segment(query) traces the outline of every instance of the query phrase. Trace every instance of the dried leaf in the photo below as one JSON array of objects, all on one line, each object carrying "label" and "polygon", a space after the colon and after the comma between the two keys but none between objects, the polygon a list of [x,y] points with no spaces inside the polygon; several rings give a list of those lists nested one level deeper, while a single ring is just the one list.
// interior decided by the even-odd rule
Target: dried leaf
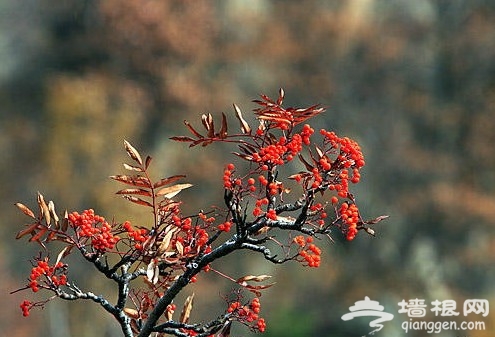
[{"label": "dried leaf", "polygon": [[124,143],[125,149],[127,153],[130,157],[141,165],[143,164],[142,158],[141,157],[139,153],[128,141],[124,140]]},{"label": "dried leaf", "polygon": [[253,156],[245,154],[241,154],[237,152],[232,152],[232,154],[237,156],[243,159],[248,161],[252,161],[253,160]]},{"label": "dried leaf", "polygon": [[38,223],[33,223],[35,224],[28,225],[28,227],[18,232],[16,236],[16,239],[20,239],[21,238],[27,234],[29,234],[36,230]]},{"label": "dried leaf", "polygon": [[23,204],[19,202],[15,203],[15,205],[25,214],[30,217],[35,218],[34,212],[29,209],[28,207]]},{"label": "dried leaf", "polygon": [[166,198],[170,199],[174,197],[176,195],[183,190],[193,186],[194,185],[187,183],[183,184],[178,184],[168,187],[163,188],[156,193],[156,196],[163,196]]},{"label": "dried leaf", "polygon": [[156,284],[158,282],[159,274],[159,268],[157,262],[156,264],[156,259],[151,259],[150,263],[148,264],[146,274],[148,281],[152,283],[152,284]]},{"label": "dried leaf", "polygon": [[116,194],[123,194],[128,195],[126,194],[140,195],[150,197],[152,196],[151,192],[147,190],[138,188],[129,188],[127,189],[123,189],[116,192]]},{"label": "dried leaf", "polygon": [[154,184],[153,186],[154,188],[158,188],[168,184],[170,184],[176,181],[186,177],[185,175],[175,175],[170,177],[162,179]]},{"label": "dried leaf", "polygon": [[123,165],[126,170],[133,171],[141,172],[143,171],[142,168],[138,167],[139,166],[134,166],[124,163]]},{"label": "dried leaf", "polygon": [[69,222],[68,218],[68,214],[67,210],[65,210],[64,217],[62,220],[61,229],[64,233],[65,232],[67,231]]},{"label": "dried leaf", "polygon": [[151,156],[147,156],[145,160],[145,169],[149,169],[148,168],[152,160],[152,157]]},{"label": "dried leaf", "polygon": [[151,184],[148,178],[139,176],[116,175],[115,175],[110,176],[111,179],[134,186],[151,188]]},{"label": "dried leaf", "polygon": [[123,195],[124,198],[132,202],[140,205],[147,206],[153,208],[153,205],[147,201],[144,200],[130,195]]},{"label": "dried leaf", "polygon": [[242,113],[239,107],[235,104],[233,104],[234,109],[237,117],[240,123],[241,129],[241,130],[244,134],[248,134],[251,133],[251,128],[247,122],[245,120],[242,115]]},{"label": "dried leaf", "polygon": [[317,146],[315,146],[315,148],[318,154],[319,158],[322,158],[324,155],[323,151]]},{"label": "dried leaf", "polygon": [[306,161],[302,155],[300,153],[298,156],[299,160],[303,163],[308,171],[312,171],[314,167]]},{"label": "dried leaf", "polygon": [[175,137],[170,137],[170,139],[175,141],[182,142],[192,142],[196,140],[190,137],[184,136],[173,136]]},{"label": "dried leaf", "polygon": [[44,228],[40,229],[38,233],[37,233],[29,239],[29,242],[38,241],[38,243],[40,239],[48,230],[48,228],[46,227],[42,227]]},{"label": "dried leaf", "polygon": [[198,138],[200,138],[201,139],[205,137],[203,136],[196,131],[187,120],[184,120],[184,123],[191,133]]},{"label": "dried leaf", "polygon": [[50,225],[51,221],[51,217],[50,212],[48,206],[45,201],[43,195],[38,192],[38,196],[37,198],[40,209],[45,218],[47,225]]},{"label": "dried leaf", "polygon": [[279,96],[276,103],[278,104],[276,105],[281,105],[283,101],[285,94],[284,90],[282,89],[284,88],[280,88],[279,91]]},{"label": "dried leaf", "polygon": [[139,312],[135,309],[125,307],[123,310],[125,314],[129,317],[133,319],[137,319],[141,316],[139,316]]},{"label": "dried leaf", "polygon": [[371,220],[368,220],[364,223],[369,224],[376,224],[381,221],[388,218],[390,216],[386,215],[381,215],[383,216],[380,216],[376,218]]},{"label": "dried leaf", "polygon": [[263,275],[256,276],[252,275],[248,275],[240,278],[235,282],[239,283],[252,281],[257,282],[261,282],[271,278],[271,277],[272,276],[263,274]]},{"label": "dried leaf", "polygon": [[189,319],[193,306],[194,292],[193,294],[187,297],[185,301],[183,309],[181,313],[180,319],[180,323],[187,323]]},{"label": "dried leaf", "polygon": [[227,137],[228,133],[228,129],[226,117],[224,113],[222,111],[222,125],[218,135],[221,139],[225,139]]},{"label": "dried leaf", "polygon": [[61,252],[57,255],[57,258],[55,264],[56,266],[61,260],[61,259],[69,255],[70,253],[70,252],[74,246],[72,245],[71,245],[63,248]]},{"label": "dried leaf", "polygon": [[181,242],[177,241],[176,242],[176,248],[180,256],[183,256],[184,254],[184,247]]},{"label": "dried leaf", "polygon": [[54,220],[55,224],[55,228],[58,230],[60,228],[59,223],[59,218],[57,214],[56,215],[55,205],[53,201],[49,201],[48,206],[49,211],[51,215]]},{"label": "dried leaf", "polygon": [[271,283],[273,284],[263,285],[254,286],[250,285],[245,285],[244,288],[245,288],[249,291],[253,292],[258,297],[260,297],[262,295],[260,291],[268,288],[274,285],[276,283]]},{"label": "dried leaf", "polygon": [[165,253],[168,249],[170,245],[171,240],[173,236],[173,234],[180,228],[175,227],[168,230],[159,246],[157,251],[157,255],[160,256]]},{"label": "dried leaf", "polygon": [[204,114],[201,116],[202,122],[204,126],[207,131],[207,137],[212,138],[215,136],[214,133],[214,124],[212,115],[209,113],[206,115]]}]

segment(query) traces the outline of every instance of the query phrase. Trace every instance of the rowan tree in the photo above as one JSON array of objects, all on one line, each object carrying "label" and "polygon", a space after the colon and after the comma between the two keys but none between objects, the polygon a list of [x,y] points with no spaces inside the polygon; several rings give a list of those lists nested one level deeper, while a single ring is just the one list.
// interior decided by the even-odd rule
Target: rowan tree
[{"label": "rowan tree", "polygon": [[[38,213],[21,203],[15,205],[32,220],[17,235],[17,239],[28,237],[28,241],[40,244],[43,250],[32,260],[32,270],[24,286],[17,290],[52,293],[46,300],[35,302],[24,300],[20,306],[24,317],[34,308],[42,307],[53,299],[72,300],[86,299],[96,303],[117,320],[125,337],[158,335],[189,336],[229,336],[232,322],[239,322],[254,331],[264,332],[267,324],[261,316],[260,296],[263,290],[271,286],[269,275],[250,274],[240,277],[229,276],[218,269],[217,261],[234,252],[259,254],[269,262],[277,264],[295,261],[306,267],[319,267],[321,262],[321,250],[315,243],[325,238],[331,239],[332,230],[337,229],[349,242],[362,230],[373,236],[372,226],[387,217],[381,216],[371,220],[363,220],[350,186],[358,183],[365,161],[359,144],[350,138],[338,136],[335,132],[322,129],[317,135],[307,121],[323,112],[324,108],[318,105],[302,108],[283,108],[284,93],[281,89],[276,101],[264,95],[254,102],[258,105],[253,111],[258,121],[256,128],[252,128],[244,118],[240,108],[234,104],[234,113],[241,130],[230,134],[226,115],[222,114],[216,124],[211,114],[201,115],[201,122],[206,131],[202,134],[188,120],[184,122],[191,135],[172,137],[172,140],[205,147],[211,144],[221,142],[237,147],[234,157],[247,164],[226,163],[223,174],[224,203],[190,215],[184,214],[182,204],[176,195],[193,185],[182,181],[186,175],[175,175],[155,180],[150,173],[151,156],[143,157],[135,147],[125,140],[124,147],[132,162],[123,166],[130,173],[110,176],[114,180],[127,186],[116,192],[130,202],[149,209],[152,216],[146,227],[127,222],[110,221],[89,209],[58,214],[53,201],[46,201],[42,193],[37,195]],[[213,272],[232,281],[238,287],[225,296],[225,306],[208,322],[190,322],[194,293],[188,296],[179,311],[174,299],[192,283],[197,282],[199,274]],[[71,277],[67,256],[77,253],[101,275],[115,283],[116,301],[112,302],[105,297],[79,287],[77,280]],[[55,241],[62,245],[62,250],[54,251]],[[284,174],[298,167],[296,171]]]}]

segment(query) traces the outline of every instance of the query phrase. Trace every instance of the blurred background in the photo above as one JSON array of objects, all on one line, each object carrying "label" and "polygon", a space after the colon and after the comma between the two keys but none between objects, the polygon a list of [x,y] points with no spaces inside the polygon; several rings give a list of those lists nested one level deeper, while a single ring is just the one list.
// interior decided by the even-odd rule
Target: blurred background
[{"label": "blurred background", "polygon": [[[18,303],[34,294],[26,292],[8,295],[26,281],[30,268],[28,261],[39,249],[13,239],[26,220],[12,204],[18,200],[34,207],[37,190],[48,200],[54,200],[60,211],[93,208],[105,218],[147,224],[149,216],[113,194],[120,186],[106,177],[123,172],[121,162],[128,160],[121,144],[124,138],[153,158],[156,177],[185,173],[195,187],[180,194],[193,211],[222,202],[221,174],[224,164],[229,161],[229,147],[212,145],[205,151],[169,141],[170,136],[187,134],[182,122],[185,118],[198,125],[200,113],[227,114],[235,126],[231,103],[237,103],[248,117],[260,92],[276,98],[278,87],[286,90],[286,106],[304,106],[321,103],[329,109],[312,121],[312,127],[330,129],[359,141],[367,160],[359,186],[352,186],[365,218],[386,214],[391,217],[377,226],[375,238],[362,233],[349,244],[336,235],[335,243],[319,243],[324,250],[322,267],[308,270],[295,263],[282,266],[267,265],[258,257],[234,255],[221,267],[234,277],[250,274],[270,273],[278,284],[262,295],[262,314],[268,322],[266,336],[360,336],[369,332],[368,319],[345,322],[340,319],[355,302],[368,296],[396,315],[376,336],[494,336],[495,314],[468,316],[468,321],[484,320],[487,330],[429,334],[424,331],[403,332],[400,325],[409,318],[397,312],[402,299],[456,300],[462,321],[462,305],[465,299],[486,299],[495,307],[495,35],[495,2],[488,0],[350,0],[344,1],[242,0],[220,1],[96,0],[33,1],[1,0],[0,9],[0,211],[2,215],[0,259],[0,336],[120,336],[119,326],[96,305],[81,301],[74,303],[54,301],[23,319]],[[222,295],[229,292],[233,285],[211,274],[186,291],[197,293],[191,320],[204,320],[224,309]],[[70,271],[83,288],[110,294],[111,285],[86,266],[73,265]],[[232,336],[252,336],[246,328],[236,328]],[[449,320],[428,314],[427,320]]]}]

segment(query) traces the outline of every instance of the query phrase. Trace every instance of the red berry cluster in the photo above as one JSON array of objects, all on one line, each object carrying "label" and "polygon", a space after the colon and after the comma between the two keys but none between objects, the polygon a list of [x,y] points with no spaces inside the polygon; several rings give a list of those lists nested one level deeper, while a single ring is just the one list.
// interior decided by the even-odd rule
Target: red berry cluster
[{"label": "red berry cluster", "polygon": [[320,203],[316,203],[310,207],[310,211],[316,215],[317,215],[318,219],[317,221],[318,225],[323,226],[324,224],[324,219],[326,219],[328,215],[326,214],[324,206]]},{"label": "red berry cluster", "polygon": [[310,137],[315,131],[307,124],[305,124],[300,134],[294,134],[289,140],[284,136],[279,138],[278,142],[262,147],[259,151],[252,154],[252,161],[260,163],[263,170],[267,170],[269,166],[278,165],[282,165],[287,161],[291,161],[302,149],[302,144],[310,145]]},{"label": "red berry cluster", "polygon": [[255,208],[253,210],[253,214],[256,218],[264,213],[261,207],[264,205],[268,205],[269,202],[267,198],[261,198],[263,199],[258,199],[255,204]]},{"label": "red berry cluster", "polygon": [[226,167],[224,171],[223,180],[224,188],[227,189],[242,188],[251,192],[255,192],[256,190],[255,182],[256,182],[254,178],[251,178],[247,179],[247,185],[243,185],[243,181],[241,178],[237,178],[233,176],[234,171],[235,169],[235,165],[231,163],[229,163]]},{"label": "red berry cluster", "polygon": [[235,168],[235,165],[231,163],[229,163],[226,167],[224,171],[223,179],[224,183],[224,188],[227,189],[231,189],[233,185],[232,179],[231,179],[233,172]]},{"label": "red berry cluster", "polygon": [[343,203],[339,209],[339,214],[341,218],[343,223],[347,225],[348,227],[346,231],[347,233],[346,238],[350,241],[354,239],[358,231],[357,229],[357,225],[359,221],[359,212],[358,207],[354,204]]},{"label": "red berry cluster", "polygon": [[[204,248],[209,239],[209,236],[205,228],[198,225],[194,226],[190,217],[182,219],[177,215],[172,216],[172,220],[177,227],[181,230],[175,240],[175,247],[178,243],[182,250],[181,253],[186,256],[192,252],[197,252]],[[214,222],[215,218],[207,218],[203,216],[208,223]],[[206,246],[206,251],[210,251],[210,248]]]},{"label": "red berry cluster", "polygon": [[21,311],[22,309],[23,316],[25,317],[29,316],[29,311],[32,307],[32,303],[30,301],[26,300],[24,300],[20,305]]},{"label": "red berry cluster", "polygon": [[249,305],[243,305],[238,301],[233,302],[228,306],[227,312],[235,315],[239,320],[244,321],[248,323],[256,322],[255,328],[259,330],[260,332],[264,332],[266,328],[266,324],[264,319],[259,317],[259,314],[261,310],[261,306],[259,298],[255,297]]},{"label": "red berry cluster", "polygon": [[301,235],[296,237],[292,240],[302,249],[298,254],[302,257],[309,267],[319,267],[321,260],[321,249],[312,243],[313,241],[313,237],[309,236],[305,238]]},{"label": "red berry cluster", "polygon": [[43,260],[38,261],[36,266],[32,268],[30,276],[30,281],[29,286],[33,292],[39,291],[39,278],[43,276],[46,278],[46,282],[51,286],[56,287],[67,284],[67,277],[63,268],[67,265],[59,261],[54,267],[50,267],[47,261]]},{"label": "red berry cluster", "polygon": [[149,231],[147,229],[143,228],[138,229],[134,229],[129,221],[125,221],[122,226],[127,233],[129,237],[134,243],[134,248],[138,250],[142,250],[143,248],[143,243],[148,239],[148,235]]},{"label": "red berry cluster", "polygon": [[111,232],[112,228],[109,223],[105,221],[105,218],[95,214],[93,209],[89,209],[80,214],[77,212],[72,212],[68,218],[74,229],[77,229],[77,235],[81,238],[91,238],[91,245],[97,252],[104,252],[110,249],[113,249],[120,238],[118,236],[114,236]]},{"label": "red berry cluster", "polygon": [[229,232],[232,226],[232,222],[228,221],[225,222],[217,226],[218,230],[222,231]]}]

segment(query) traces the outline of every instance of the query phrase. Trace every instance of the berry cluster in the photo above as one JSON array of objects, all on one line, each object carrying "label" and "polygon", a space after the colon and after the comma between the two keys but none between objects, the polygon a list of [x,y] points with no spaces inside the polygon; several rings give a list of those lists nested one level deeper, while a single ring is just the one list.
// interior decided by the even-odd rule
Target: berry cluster
[{"label": "berry cluster", "polygon": [[233,185],[232,179],[231,179],[233,172],[235,168],[234,164],[230,163],[231,164],[228,164],[224,171],[223,180],[225,189],[231,189]]},{"label": "berry cluster", "polygon": [[301,235],[296,237],[292,240],[302,249],[298,254],[302,257],[309,267],[319,267],[321,260],[321,249],[311,242],[313,242],[313,237],[309,236],[305,238]]},{"label": "berry cluster", "polygon": [[35,292],[39,291],[39,281],[40,277],[45,276],[46,280],[45,280],[50,286],[54,287],[58,287],[67,284],[67,277],[65,273],[65,264],[59,261],[54,267],[50,267],[47,261],[42,260],[38,261],[36,266],[32,268],[30,276],[29,288],[30,287],[34,293]]},{"label": "berry cluster", "polygon": [[358,207],[354,204],[350,204],[343,202],[339,209],[339,215],[343,223],[347,225],[347,233],[346,238],[350,241],[354,239],[358,231],[357,229],[357,225],[359,221],[359,212]]},{"label": "berry cluster", "polygon": [[226,232],[229,232],[232,226],[232,222],[228,221],[225,222],[217,226],[218,230]]},{"label": "berry cluster", "polygon": [[319,226],[323,226],[325,221],[324,219],[326,219],[328,215],[326,214],[324,206],[320,203],[316,203],[310,207],[310,212],[316,216],[318,220],[317,221],[317,222]]},{"label": "berry cluster", "polygon": [[32,307],[32,303],[30,301],[26,300],[24,300],[20,305],[21,311],[22,309],[23,316],[25,317],[29,316],[29,311]]},{"label": "berry cluster", "polygon": [[80,214],[77,212],[72,212],[68,217],[69,221],[77,232],[78,237],[82,239],[87,238],[91,239],[91,245],[97,252],[103,253],[114,248],[114,247],[120,238],[118,236],[114,236],[111,232],[112,228],[110,224],[106,222],[104,217],[95,214],[93,209],[89,209]]},{"label": "berry cluster", "polygon": [[300,134],[294,134],[289,140],[284,136],[280,137],[277,142],[261,148],[259,151],[252,154],[252,161],[262,164],[262,169],[266,170],[271,166],[278,165],[282,165],[286,162],[291,161],[302,149],[302,144],[309,145],[310,143],[310,138],[314,131],[307,123],[303,128]]},{"label": "berry cluster", "polygon": [[138,250],[143,250],[143,244],[148,238],[149,231],[147,229],[143,228],[138,229],[134,229],[129,221],[125,221],[122,226],[127,233],[129,237],[134,243],[134,248]]},{"label": "berry cluster", "polygon": [[255,208],[253,210],[253,214],[256,218],[264,213],[261,207],[264,205],[268,205],[269,201],[267,198],[261,198],[263,199],[258,199],[255,204]]},{"label": "berry cluster", "polygon": [[260,332],[264,332],[266,328],[266,324],[264,319],[259,317],[259,314],[261,310],[261,306],[259,298],[255,297],[249,305],[243,305],[238,301],[233,302],[228,306],[227,312],[231,314],[236,316],[239,320],[247,323],[251,323],[256,321],[256,326],[254,327],[260,331]]}]

